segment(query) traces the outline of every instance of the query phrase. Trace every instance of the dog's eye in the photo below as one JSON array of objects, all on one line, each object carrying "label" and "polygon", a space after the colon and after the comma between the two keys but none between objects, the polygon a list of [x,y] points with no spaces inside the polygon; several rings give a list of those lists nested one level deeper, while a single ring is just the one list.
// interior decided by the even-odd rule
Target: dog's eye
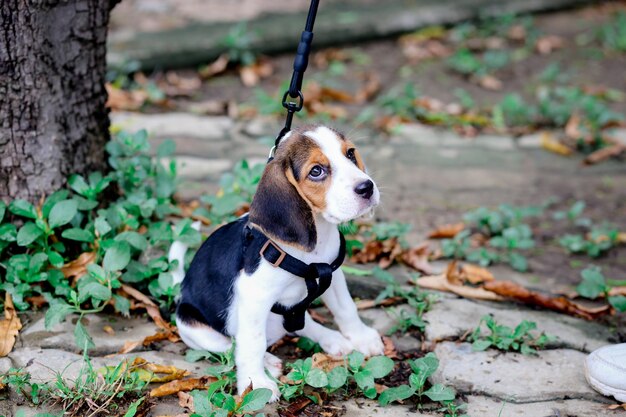
[{"label": "dog's eye", "polygon": [[357,160],[355,154],[355,150],[353,147],[346,152],[346,157],[350,160],[356,165],[358,165],[357,162]]},{"label": "dog's eye", "polygon": [[326,171],[323,167],[319,165],[315,165],[310,171],[308,175],[310,179],[317,181],[319,181],[325,178],[326,176]]}]

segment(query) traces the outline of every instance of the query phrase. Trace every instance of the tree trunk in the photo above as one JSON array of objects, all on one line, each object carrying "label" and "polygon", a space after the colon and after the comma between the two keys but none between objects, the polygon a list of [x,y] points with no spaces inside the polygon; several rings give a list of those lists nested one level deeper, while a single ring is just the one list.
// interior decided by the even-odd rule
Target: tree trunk
[{"label": "tree trunk", "polygon": [[105,0],[0,0],[0,199],[7,201],[16,197],[35,201],[61,187],[69,174],[100,170],[106,167],[104,145],[108,138],[108,111],[105,107],[106,37],[110,11],[115,1]]}]

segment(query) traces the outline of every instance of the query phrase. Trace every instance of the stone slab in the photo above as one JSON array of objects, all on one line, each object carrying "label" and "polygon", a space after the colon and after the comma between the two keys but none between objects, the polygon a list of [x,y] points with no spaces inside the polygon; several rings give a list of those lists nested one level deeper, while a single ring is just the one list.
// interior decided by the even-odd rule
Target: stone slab
[{"label": "stone slab", "polygon": [[521,404],[516,404],[500,401],[490,398],[479,396],[468,396],[467,401],[468,405],[467,414],[473,417],[545,417],[559,416],[594,417],[604,417],[623,416],[624,412],[609,410],[606,403],[602,403],[582,400],[563,400]]},{"label": "stone slab", "polygon": [[558,338],[548,346],[569,348],[586,352],[590,352],[609,343],[610,333],[607,328],[599,324],[548,311],[531,310],[509,303],[481,303],[464,299],[441,299],[424,315],[424,319],[428,322],[425,333],[427,340],[436,341],[459,337],[477,326],[483,316],[490,314],[500,323],[515,328],[523,319],[537,323],[537,333],[543,332]]},{"label": "stone slab", "polygon": [[[205,180],[209,179],[218,180],[221,174],[231,170],[233,163],[230,159],[210,159],[198,157],[186,156],[177,156],[173,159],[176,161],[177,169],[177,173],[180,178],[190,180]],[[169,164],[170,158],[164,158],[165,163]]]},{"label": "stone slab", "polygon": [[146,129],[151,136],[168,138],[181,137],[197,138],[207,140],[217,140],[227,138],[228,131],[233,127],[234,123],[231,119],[225,116],[204,116],[186,113],[175,112],[154,114],[144,114],[128,112],[112,112],[110,116],[112,125],[116,125],[123,129],[133,131]]},{"label": "stone slab", "polygon": [[343,403],[339,403],[338,406],[345,407],[346,412],[342,417],[422,417],[433,416],[433,414],[425,414],[416,411],[405,405],[389,405],[385,407],[379,406],[377,402],[366,400],[357,399]]},{"label": "stone slab", "polygon": [[[134,318],[128,319],[118,316],[111,316],[99,314],[86,316],[84,323],[95,344],[95,348],[89,352],[93,355],[103,355],[117,352],[129,341],[139,341],[156,333],[157,329],[153,322],[145,318]],[[75,345],[74,332],[76,316],[71,316],[64,322],[59,324],[49,331],[45,329],[43,315],[21,332],[18,342],[18,346],[43,348],[48,349],[62,349],[69,352],[79,353],[81,349]],[[111,335],[104,330],[105,326],[109,326],[115,333]]]},{"label": "stone slab", "polygon": [[46,382],[54,379],[57,374],[62,374],[65,379],[70,380],[75,380],[79,374],[80,370],[83,365],[83,359],[82,355],[58,349],[45,349],[34,347],[24,347],[26,348],[16,349],[8,355],[13,362],[15,367],[22,368],[31,375],[32,382]]},{"label": "stone slab", "polygon": [[523,403],[569,399],[581,399],[600,402],[605,398],[598,394],[587,384],[583,372],[583,361],[587,355],[574,350],[564,349],[540,351],[538,356],[526,356],[516,353],[504,353],[494,350],[473,353],[471,345],[467,343],[457,344],[450,342],[443,342],[436,347],[435,352],[440,361],[439,369],[432,377],[432,382],[448,384],[461,393],[476,395],[484,395],[511,403]]}]

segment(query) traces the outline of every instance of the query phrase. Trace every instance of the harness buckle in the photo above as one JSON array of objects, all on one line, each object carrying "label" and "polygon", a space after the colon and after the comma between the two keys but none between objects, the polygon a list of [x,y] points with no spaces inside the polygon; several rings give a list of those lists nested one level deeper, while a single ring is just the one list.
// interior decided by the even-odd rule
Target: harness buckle
[{"label": "harness buckle", "polygon": [[[270,239],[268,239],[262,247],[259,253],[262,257],[270,263],[273,267],[278,268],[286,256],[287,254]],[[272,245],[274,249],[278,251],[280,254],[276,261],[272,262],[267,259],[264,255],[265,250],[266,251],[270,244]]]}]

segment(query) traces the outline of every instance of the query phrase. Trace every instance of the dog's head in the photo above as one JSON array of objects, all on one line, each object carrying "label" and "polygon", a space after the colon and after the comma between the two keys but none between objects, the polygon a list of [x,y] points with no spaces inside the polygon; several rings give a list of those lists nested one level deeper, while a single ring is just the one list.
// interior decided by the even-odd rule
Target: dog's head
[{"label": "dog's head", "polygon": [[276,150],[274,159],[266,166],[257,191],[250,208],[249,221],[258,226],[271,238],[311,251],[315,246],[317,239],[315,215],[320,214],[326,221],[337,224],[356,218],[372,210],[379,202],[380,195],[376,186],[367,173],[361,157],[353,144],[339,132],[323,126],[314,126],[291,131],[284,137]]}]

